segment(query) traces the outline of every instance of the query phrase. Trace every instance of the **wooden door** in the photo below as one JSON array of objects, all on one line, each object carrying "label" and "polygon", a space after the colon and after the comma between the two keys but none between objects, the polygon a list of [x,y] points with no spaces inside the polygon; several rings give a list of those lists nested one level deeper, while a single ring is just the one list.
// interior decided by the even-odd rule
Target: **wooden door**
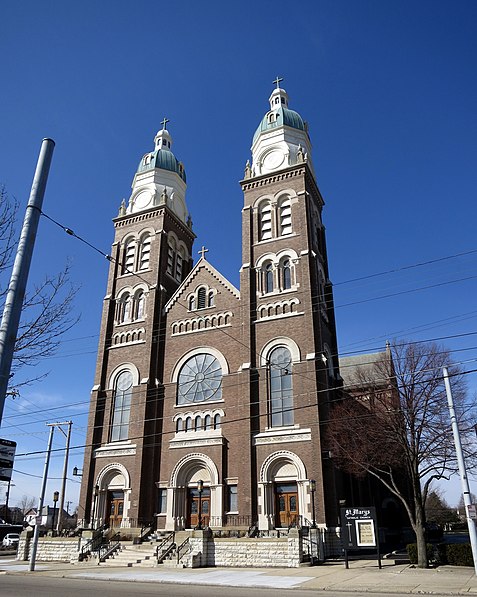
[{"label": "wooden door", "polygon": [[196,489],[189,488],[188,518],[188,522],[187,524],[188,528],[196,528],[199,524],[199,513],[201,518],[201,527],[208,527],[210,519],[210,488],[204,488],[200,495]]},{"label": "wooden door", "polygon": [[122,491],[114,491],[109,493],[109,521],[110,527],[120,527],[122,522],[124,507],[124,495]]},{"label": "wooden door", "polygon": [[276,484],[276,526],[282,528],[287,528],[296,525],[298,521],[298,494],[296,484],[292,483],[288,484]]}]

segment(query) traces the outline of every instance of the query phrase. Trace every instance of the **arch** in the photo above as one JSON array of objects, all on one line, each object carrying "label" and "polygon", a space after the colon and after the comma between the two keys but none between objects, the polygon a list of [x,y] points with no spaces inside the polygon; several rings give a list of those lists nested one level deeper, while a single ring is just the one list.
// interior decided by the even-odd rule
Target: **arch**
[{"label": "arch", "polygon": [[176,383],[178,378],[179,373],[184,363],[190,358],[195,355],[204,353],[208,353],[217,358],[222,369],[222,374],[226,376],[229,372],[229,367],[227,361],[221,352],[214,348],[209,346],[201,346],[203,347],[198,347],[184,354],[179,360],[176,364],[172,372],[171,378],[171,382]]},{"label": "arch", "polygon": [[208,474],[208,479],[202,479],[205,481],[209,481],[211,485],[219,485],[219,472],[215,464],[210,457],[201,453],[192,453],[185,456],[177,462],[171,474],[170,483],[172,487],[183,486],[187,486],[190,481],[197,472],[205,469]]},{"label": "arch", "polygon": [[131,372],[133,379],[133,386],[137,386],[139,383],[139,372],[137,368],[132,362],[126,362],[120,365],[119,365],[112,371],[110,375],[108,389],[112,390],[115,386],[116,380],[120,373],[125,370],[129,370]]},{"label": "arch", "polygon": [[130,476],[128,471],[124,465],[119,463],[111,463],[106,466],[99,472],[96,480],[96,484],[100,486],[100,490],[104,490],[108,489],[110,483],[117,478],[118,474],[122,475],[124,482],[124,484],[122,488],[126,490],[130,489]]},{"label": "arch", "polygon": [[262,464],[260,471],[260,482],[264,483],[273,481],[278,471],[286,464],[292,464],[296,471],[296,481],[307,480],[306,468],[302,460],[293,452],[285,450],[280,450],[269,455]]},{"label": "arch", "polygon": [[298,346],[295,341],[290,338],[286,337],[277,337],[269,341],[262,349],[260,353],[260,361],[262,367],[267,365],[270,354],[275,347],[282,346],[286,346],[289,350],[291,355],[292,363],[301,361],[300,350]]}]

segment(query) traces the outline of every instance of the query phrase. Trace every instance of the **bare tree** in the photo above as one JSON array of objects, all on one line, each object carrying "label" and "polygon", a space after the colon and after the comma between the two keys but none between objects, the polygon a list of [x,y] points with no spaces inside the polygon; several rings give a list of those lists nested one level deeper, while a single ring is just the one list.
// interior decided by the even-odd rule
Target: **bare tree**
[{"label": "bare tree", "polygon": [[17,505],[22,511],[23,515],[27,515],[25,514],[30,510],[35,507],[35,505],[37,502],[36,498],[31,496],[25,495],[23,495],[21,499],[19,501]]},{"label": "bare tree", "polygon": [[[22,311],[22,315],[15,346],[15,351],[12,366],[13,375],[23,366],[34,366],[44,357],[52,356],[58,348],[64,333],[71,329],[78,321],[79,317],[72,315],[73,307],[73,302],[77,289],[70,280],[70,268],[68,263],[61,272],[55,275],[48,275],[25,296]],[[18,212],[18,203],[10,198],[4,187],[0,187],[0,307],[3,312],[3,304],[8,288],[9,273],[12,265],[16,242],[16,216]],[[15,378],[13,386],[18,387],[34,380],[29,376],[27,381],[20,382]],[[35,381],[39,376],[34,376]]]},{"label": "bare tree", "polygon": [[330,448],[339,466],[355,475],[371,475],[383,483],[403,504],[416,535],[419,567],[428,567],[425,534],[425,506],[432,481],[448,477],[458,470],[442,372],[442,366],[448,366],[461,433],[469,440],[473,434],[472,419],[473,410],[469,405],[462,371],[452,362],[448,351],[433,343],[395,344],[389,350],[389,358],[378,361],[371,367],[362,367],[360,382],[355,386],[361,388],[360,394],[349,395],[333,404],[329,427]]}]

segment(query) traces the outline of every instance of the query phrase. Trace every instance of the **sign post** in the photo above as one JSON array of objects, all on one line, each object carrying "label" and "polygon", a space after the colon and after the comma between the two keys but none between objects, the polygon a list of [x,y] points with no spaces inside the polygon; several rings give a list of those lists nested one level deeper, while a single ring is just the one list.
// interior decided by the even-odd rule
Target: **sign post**
[{"label": "sign post", "polygon": [[341,536],[345,554],[345,568],[348,569],[349,565],[348,550],[356,550],[369,549],[374,547],[377,551],[378,567],[382,568],[380,552],[376,511],[374,507],[343,507],[341,510]]},{"label": "sign post", "polygon": [[16,442],[4,439],[0,439],[0,481],[6,481],[10,483],[13,469],[14,458],[17,444]]}]

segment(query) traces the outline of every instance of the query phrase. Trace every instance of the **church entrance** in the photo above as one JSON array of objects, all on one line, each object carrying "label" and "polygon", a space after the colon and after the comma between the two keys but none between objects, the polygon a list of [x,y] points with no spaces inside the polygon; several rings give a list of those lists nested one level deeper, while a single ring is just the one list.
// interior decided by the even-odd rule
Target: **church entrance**
[{"label": "church entrance", "polygon": [[124,509],[124,491],[108,491],[108,516],[110,527],[120,527],[122,521]]},{"label": "church entrance", "polygon": [[189,528],[196,528],[199,524],[199,515],[201,519],[201,526],[206,528],[209,524],[210,516],[210,488],[204,487],[201,493],[195,488],[189,488],[187,526]]},{"label": "church entrance", "polygon": [[298,522],[298,492],[296,483],[275,483],[276,520],[275,525],[278,528],[287,528],[296,525]]}]

